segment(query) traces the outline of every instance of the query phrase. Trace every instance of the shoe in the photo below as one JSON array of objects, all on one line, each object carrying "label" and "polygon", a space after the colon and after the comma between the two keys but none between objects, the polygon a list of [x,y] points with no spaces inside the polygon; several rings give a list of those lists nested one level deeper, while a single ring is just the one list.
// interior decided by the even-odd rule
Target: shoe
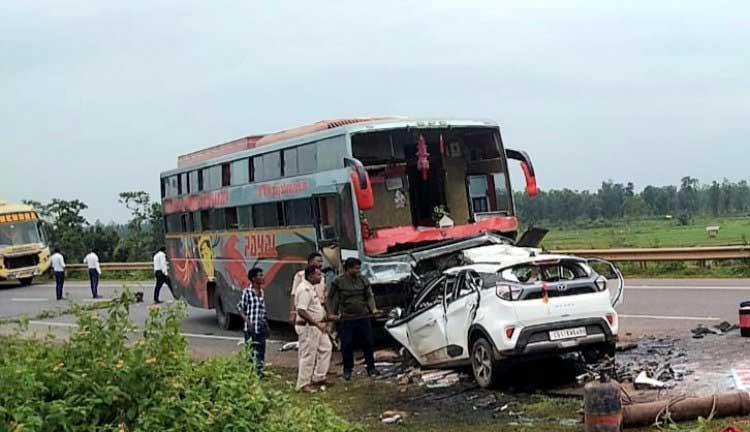
[{"label": "shoe", "polygon": [[369,377],[378,376],[379,376],[382,374],[374,367],[367,369],[367,373]]},{"label": "shoe", "polygon": [[156,300],[155,299],[154,304],[159,304],[163,303],[163,302],[159,300]]},{"label": "shoe", "polygon": [[335,385],[335,383],[326,379],[327,380],[315,381],[312,383],[313,385],[321,387],[326,386],[330,387]]},{"label": "shoe", "polygon": [[310,393],[310,394],[319,392],[318,391],[318,390],[313,384],[309,384],[302,387],[301,392],[306,393]]},{"label": "shoe", "polygon": [[351,381],[352,371],[344,371],[343,376],[343,377],[345,381]]}]

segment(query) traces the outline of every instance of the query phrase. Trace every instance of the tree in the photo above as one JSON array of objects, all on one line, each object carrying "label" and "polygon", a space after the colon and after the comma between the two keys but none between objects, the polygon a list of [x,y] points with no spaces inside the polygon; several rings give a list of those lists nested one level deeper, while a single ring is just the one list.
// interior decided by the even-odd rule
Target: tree
[{"label": "tree", "polygon": [[118,201],[131,211],[132,217],[127,226],[127,233],[120,241],[114,253],[117,260],[128,261],[134,261],[147,260],[150,256],[164,241],[161,203],[151,203],[149,193],[142,191],[120,192]]},{"label": "tree", "polygon": [[714,181],[708,191],[709,196],[708,198],[710,210],[713,216],[718,216],[721,212],[722,208],[721,191],[721,187],[717,181]]},{"label": "tree", "polygon": [[680,213],[686,213],[691,216],[697,213],[700,204],[699,200],[698,189],[699,183],[698,179],[688,176],[681,178],[681,186],[677,196]]},{"label": "tree", "polygon": [[88,223],[84,216],[80,215],[82,211],[89,207],[86,204],[79,200],[68,201],[59,199],[54,199],[45,207],[51,220],[50,239],[53,245],[62,249],[65,254],[71,259],[76,261],[83,258],[86,253],[86,245],[84,239],[84,231]]}]

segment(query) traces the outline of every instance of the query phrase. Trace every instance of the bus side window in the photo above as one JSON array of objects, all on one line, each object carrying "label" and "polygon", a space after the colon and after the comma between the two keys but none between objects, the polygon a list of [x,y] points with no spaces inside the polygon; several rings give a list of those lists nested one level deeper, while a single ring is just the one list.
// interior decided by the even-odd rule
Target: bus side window
[{"label": "bus side window", "polygon": [[318,236],[318,239],[322,241],[333,241],[338,240],[338,234],[336,228],[336,220],[338,212],[337,197],[334,195],[328,195],[326,196],[320,196],[315,198],[315,223]]}]

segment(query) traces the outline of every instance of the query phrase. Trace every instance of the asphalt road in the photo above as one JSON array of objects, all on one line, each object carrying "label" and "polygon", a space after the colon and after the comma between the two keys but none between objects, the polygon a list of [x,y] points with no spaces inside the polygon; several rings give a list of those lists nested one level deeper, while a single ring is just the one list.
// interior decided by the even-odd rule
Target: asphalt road
[{"label": "asphalt road", "polygon": [[[660,280],[627,280],[625,303],[618,309],[621,321],[621,336],[625,338],[646,335],[669,335],[683,338],[689,335],[689,330],[700,324],[715,324],[723,320],[738,322],[738,306],[741,301],[750,300],[750,280]],[[55,301],[54,284],[50,282],[40,282],[28,287],[22,287],[9,283],[0,283],[0,319],[24,315],[33,316],[45,310],[66,307],[69,301],[85,303],[93,301],[87,281],[68,281],[65,285],[67,300],[59,302]],[[216,325],[213,311],[194,308],[188,308],[188,317],[182,322],[182,330],[191,342],[191,347],[196,354],[209,356],[215,353],[236,350],[242,332],[220,330]],[[100,294],[106,299],[114,297],[126,284],[133,290],[145,291],[145,302],[134,306],[130,314],[135,323],[140,325],[145,322],[151,302],[153,286],[151,281],[135,282],[115,282],[103,281],[100,285]],[[75,321],[69,315],[52,319],[30,321],[30,329],[41,332],[65,333]],[[280,347],[282,342],[294,336],[287,326],[279,325],[272,330],[270,350]],[[167,288],[162,291],[162,300],[168,301],[172,299]]]}]

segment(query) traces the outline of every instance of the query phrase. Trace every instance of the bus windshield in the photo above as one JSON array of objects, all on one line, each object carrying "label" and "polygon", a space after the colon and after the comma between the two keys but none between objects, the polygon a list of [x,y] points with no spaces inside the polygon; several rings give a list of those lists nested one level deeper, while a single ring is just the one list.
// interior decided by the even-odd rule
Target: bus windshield
[{"label": "bus windshield", "polygon": [[510,231],[515,225],[509,182],[506,172],[506,159],[496,127],[448,127],[442,128],[403,128],[359,133],[352,136],[352,152],[354,157],[362,163],[370,176],[374,198],[374,207],[363,213],[367,225],[365,247],[368,254],[378,254],[411,248],[434,240],[434,228],[467,226],[467,230],[453,230],[459,238],[476,230],[485,231]]},{"label": "bus windshield", "polygon": [[34,243],[41,243],[41,239],[37,227],[37,223],[34,221],[26,221],[22,222],[19,222],[0,224],[0,246],[7,246],[20,245]]}]

